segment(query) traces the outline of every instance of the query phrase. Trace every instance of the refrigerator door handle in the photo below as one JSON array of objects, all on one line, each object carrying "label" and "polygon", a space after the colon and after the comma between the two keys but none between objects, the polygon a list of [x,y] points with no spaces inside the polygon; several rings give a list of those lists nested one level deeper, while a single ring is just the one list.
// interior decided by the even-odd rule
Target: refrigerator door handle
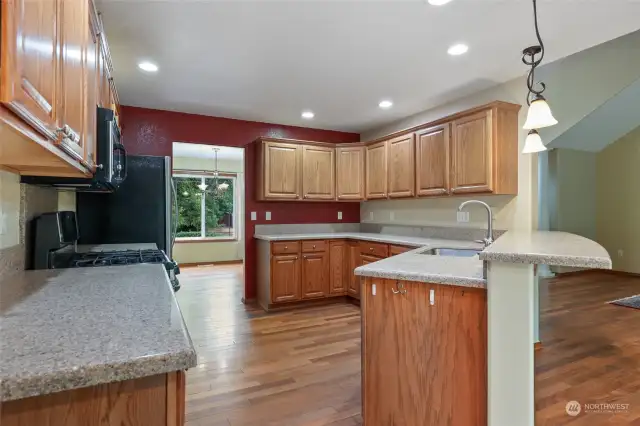
[{"label": "refrigerator door handle", "polygon": [[173,178],[171,178],[172,199],[172,203],[173,209],[172,209],[175,213],[172,214],[172,218],[171,241],[171,250],[173,253],[173,248],[176,240],[179,215],[178,205],[177,198],[177,191],[175,182]]}]

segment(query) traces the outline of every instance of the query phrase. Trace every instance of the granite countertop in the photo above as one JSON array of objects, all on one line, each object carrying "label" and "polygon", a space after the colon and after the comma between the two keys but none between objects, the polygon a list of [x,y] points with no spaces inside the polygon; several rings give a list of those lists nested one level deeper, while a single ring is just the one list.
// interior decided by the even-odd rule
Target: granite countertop
[{"label": "granite countertop", "polygon": [[425,255],[419,253],[432,248],[469,248],[482,250],[483,245],[476,242],[383,234],[352,232],[336,233],[281,234],[265,235],[254,235],[256,239],[268,241],[323,239],[354,239],[419,247],[420,248],[356,268],[354,273],[360,276],[434,283],[479,288],[486,288],[486,281],[483,277],[483,263],[477,256],[471,257],[456,257]]},{"label": "granite countertop", "polygon": [[3,279],[0,284],[0,401],[12,400],[105,383],[132,379],[195,367],[197,363],[196,354],[169,281],[163,266],[155,264],[28,271],[17,273]]},{"label": "granite countertop", "polygon": [[491,245],[478,255],[482,260],[512,263],[519,263],[542,264],[558,266],[611,269],[612,263],[608,252],[597,243],[584,237],[564,232],[550,231],[536,231],[528,232],[508,231]]}]

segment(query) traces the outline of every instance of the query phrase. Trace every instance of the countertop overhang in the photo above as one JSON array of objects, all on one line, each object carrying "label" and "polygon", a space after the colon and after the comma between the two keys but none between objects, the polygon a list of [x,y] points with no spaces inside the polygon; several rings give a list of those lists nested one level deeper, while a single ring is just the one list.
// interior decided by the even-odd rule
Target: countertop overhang
[{"label": "countertop overhang", "polygon": [[13,400],[78,388],[183,370],[197,365],[196,354],[164,267],[158,264],[141,264],[137,265],[26,271],[1,278],[0,287],[0,401]]},{"label": "countertop overhang", "polygon": [[612,269],[612,261],[607,251],[599,244],[587,238],[570,233],[555,231],[508,231],[478,255],[479,259],[494,262],[537,264],[585,268]]}]

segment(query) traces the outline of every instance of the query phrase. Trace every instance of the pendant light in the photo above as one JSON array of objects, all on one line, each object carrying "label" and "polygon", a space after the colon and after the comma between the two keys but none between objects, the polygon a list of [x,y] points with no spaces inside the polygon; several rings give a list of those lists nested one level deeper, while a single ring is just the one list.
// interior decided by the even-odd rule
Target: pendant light
[{"label": "pendant light", "polygon": [[[213,189],[207,192],[211,194],[215,197],[213,198],[218,198],[222,197],[225,192],[228,189],[229,185],[227,182],[219,183],[218,179],[219,177],[218,160],[218,153],[220,150],[220,148],[213,148],[215,155],[215,168],[213,172],[214,180]],[[200,184],[199,183],[198,187],[203,193],[208,191],[207,190],[209,186],[204,182]]]},{"label": "pendant light", "polygon": [[546,85],[542,82],[538,82],[539,90],[535,89],[535,70],[540,64],[544,57],[544,45],[539,31],[536,0],[533,0],[534,22],[535,32],[539,45],[529,47],[523,50],[522,62],[531,67],[527,79],[527,86],[528,88],[527,101],[529,108],[526,121],[523,128],[530,131],[526,139],[523,153],[530,153],[543,151],[547,149],[543,144],[537,129],[552,126],[559,122],[554,118],[550,108],[545,98],[542,94],[546,90]]}]

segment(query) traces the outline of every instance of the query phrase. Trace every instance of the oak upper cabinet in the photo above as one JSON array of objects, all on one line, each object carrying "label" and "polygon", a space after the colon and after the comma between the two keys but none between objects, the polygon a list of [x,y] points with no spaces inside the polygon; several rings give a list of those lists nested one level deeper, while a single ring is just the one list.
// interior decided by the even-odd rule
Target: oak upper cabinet
[{"label": "oak upper cabinet", "polygon": [[450,137],[450,123],[443,125],[420,131],[416,133],[416,188],[417,196],[435,196],[448,194],[450,189],[450,157],[449,153]]},{"label": "oak upper cabinet", "polygon": [[298,144],[269,141],[262,142],[263,156],[263,195],[264,199],[298,200],[301,199],[301,164],[302,146]]},{"label": "oak upper cabinet", "polygon": [[414,197],[415,193],[415,151],[414,134],[412,133],[391,139],[387,142],[388,146],[388,198]]},{"label": "oak upper cabinet", "polygon": [[[59,54],[58,43],[59,12],[60,2],[56,0],[14,0],[1,2],[2,36],[2,51],[0,68],[1,78],[0,98],[3,104],[14,112],[27,123],[51,141],[57,140],[57,83]],[[76,53],[81,57],[81,50]]]},{"label": "oak upper cabinet", "polygon": [[492,134],[491,117],[492,113],[490,110],[474,114],[460,119],[453,122],[452,159],[452,193],[490,192],[493,186],[492,165]]},{"label": "oak upper cabinet", "polygon": [[340,147],[336,148],[337,161],[336,166],[337,200],[354,200],[356,201],[365,199],[365,184],[364,180],[365,172],[365,146],[355,146],[353,147]]},{"label": "oak upper cabinet", "polygon": [[302,299],[307,299],[322,298],[329,294],[329,279],[327,257],[326,251],[317,253],[304,253],[302,257]]},{"label": "oak upper cabinet", "polygon": [[59,43],[60,47],[59,90],[58,104],[59,108],[58,119],[58,127],[64,129],[59,134],[59,143],[64,150],[80,161],[84,161],[85,154],[84,143],[86,116],[88,106],[86,101],[87,83],[85,70],[87,55],[87,39],[89,28],[89,3],[85,0],[65,0],[59,2],[60,14]]},{"label": "oak upper cabinet", "polygon": [[343,294],[347,292],[347,283],[348,277],[346,273],[348,269],[347,261],[348,259],[348,244],[344,241],[331,241],[329,245],[329,263],[330,285],[330,294]]},{"label": "oak upper cabinet", "polygon": [[306,200],[334,200],[336,187],[335,182],[335,148],[331,147],[308,145],[302,145],[302,180],[303,198]]},{"label": "oak upper cabinet", "polygon": [[98,23],[94,18],[95,14],[91,13],[89,19],[89,24],[87,34],[87,42],[85,64],[86,96],[85,120],[84,133],[83,137],[85,151],[84,156],[86,165],[94,172],[96,166],[97,118],[96,110],[99,103],[99,54]]},{"label": "oak upper cabinet", "polygon": [[355,241],[348,241],[347,255],[348,259],[347,264],[347,274],[348,278],[347,283],[347,294],[356,298],[360,298],[360,277],[354,274],[354,270],[360,265],[361,259],[360,255],[359,242]]},{"label": "oak upper cabinet", "polygon": [[298,254],[280,255],[272,256],[271,263],[271,303],[296,301],[301,299],[301,262]]},{"label": "oak upper cabinet", "polygon": [[380,199],[387,198],[387,140],[366,146],[365,177],[366,199]]}]

